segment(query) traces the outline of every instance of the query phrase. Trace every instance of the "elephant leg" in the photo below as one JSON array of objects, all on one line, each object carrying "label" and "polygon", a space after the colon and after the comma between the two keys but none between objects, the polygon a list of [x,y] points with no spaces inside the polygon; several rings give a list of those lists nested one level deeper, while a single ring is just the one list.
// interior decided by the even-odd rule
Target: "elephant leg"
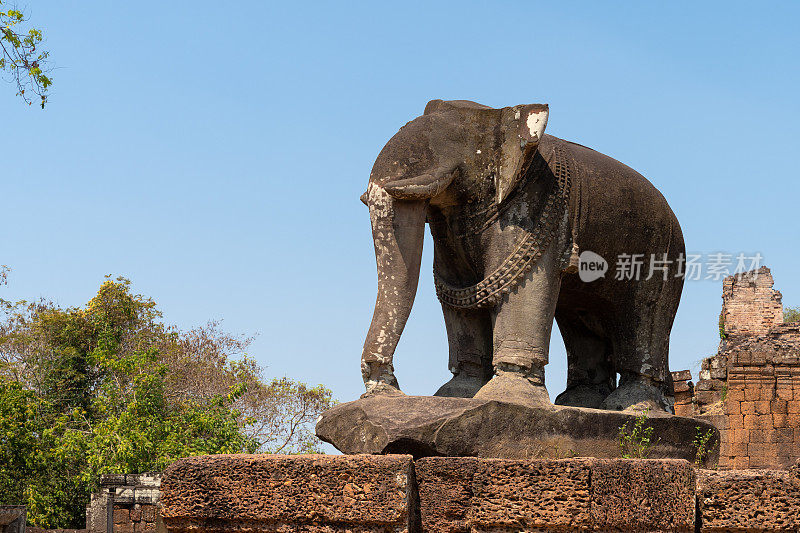
[{"label": "elephant leg", "polygon": [[556,405],[566,405],[578,407],[599,408],[603,401],[616,388],[616,376],[612,360],[612,343],[602,332],[599,321],[594,315],[566,311],[556,310],[556,320],[566,347],[568,368],[566,390],[555,399]]},{"label": "elephant leg", "polygon": [[490,313],[485,310],[462,310],[443,305],[444,318],[448,336],[449,350],[449,369],[454,375],[452,379],[440,387],[434,395],[439,396],[472,398],[477,392],[491,377],[492,330]]},{"label": "elephant leg", "polygon": [[660,410],[672,412],[674,400],[674,389],[668,366],[669,337],[678,302],[674,295],[677,289],[678,299],[682,285],[682,280],[669,280],[663,290],[641,290],[637,292],[630,308],[618,313],[616,317],[618,336],[615,340],[614,351],[615,366],[620,376],[619,386],[604,401],[600,408],[615,410]]},{"label": "elephant leg", "polygon": [[520,285],[496,306],[493,313],[493,330],[494,352],[493,358],[494,376],[477,394],[476,398],[496,400],[533,406],[552,405],[544,383],[544,367],[548,362],[551,331],[560,287],[561,274],[555,239]]}]

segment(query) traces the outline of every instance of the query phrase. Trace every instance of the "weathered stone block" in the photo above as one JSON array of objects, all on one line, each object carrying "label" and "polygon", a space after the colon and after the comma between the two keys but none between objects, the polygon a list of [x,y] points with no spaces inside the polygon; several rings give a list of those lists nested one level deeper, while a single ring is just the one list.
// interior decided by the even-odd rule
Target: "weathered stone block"
[{"label": "weathered stone block", "polygon": [[144,488],[136,487],[134,495],[134,501],[140,504],[155,504],[159,501],[160,493],[159,489],[153,488]]},{"label": "weathered stone block", "polygon": [[744,390],[744,397],[746,401],[757,401],[761,399],[760,389],[755,387],[749,387]]},{"label": "weathered stone block", "polygon": [[141,474],[126,474],[126,484],[137,487],[159,488],[161,481],[161,473],[143,473]]},{"label": "weathered stone block", "polygon": [[701,391],[699,390],[695,392],[695,398],[698,404],[706,405],[711,404],[721,400],[721,391],[715,391],[709,390]]},{"label": "weathered stone block", "polygon": [[130,521],[130,513],[129,509],[123,508],[116,508],[116,505],[113,512],[113,516],[114,524],[121,524]]},{"label": "weathered stone block", "polygon": [[592,460],[582,459],[563,460],[537,460],[529,461],[483,460],[478,463],[472,485],[473,491],[473,504],[470,510],[470,521],[475,531],[490,531],[500,528],[573,528],[592,523],[590,477]]},{"label": "weathered stone block", "polygon": [[694,531],[695,517],[695,471],[691,464],[683,460],[597,460],[592,463],[591,491],[592,495],[592,525],[595,530],[606,531]]},{"label": "weathered stone block", "polygon": [[146,522],[156,522],[156,517],[157,509],[155,505],[143,505],[141,509],[142,515],[142,520]]},{"label": "weathered stone block", "polygon": [[682,370],[680,371],[675,371],[671,372],[673,380],[676,384],[679,382],[687,382],[692,380],[691,370]]},{"label": "weathered stone block", "polygon": [[248,529],[262,531],[301,531],[310,533],[359,532],[407,532],[416,530],[418,517],[414,470],[411,456],[345,456],[213,455],[178,460],[164,472],[161,491],[162,517],[169,531],[201,533]]},{"label": "weathered stone block", "polygon": [[7,533],[25,533],[26,529],[27,511],[27,506],[7,505],[0,505],[0,532]]},{"label": "weathered stone block", "polygon": [[710,371],[710,375],[713,380],[725,380],[727,377],[727,369],[723,368],[712,368]]},{"label": "weathered stone block", "polygon": [[760,471],[733,471],[723,472],[701,471],[698,477],[698,515],[701,521],[703,532],[756,531],[766,532],[795,531],[800,527],[800,479],[787,471],[762,470]]},{"label": "weathered stone block", "polygon": [[100,476],[100,482],[101,486],[120,486],[126,484],[126,478],[125,474],[105,474]]},{"label": "weathered stone block", "polygon": [[693,404],[688,402],[686,403],[680,403],[676,402],[674,405],[675,416],[688,417],[693,416],[694,412],[694,408]]},{"label": "weathered stone block", "polygon": [[695,471],[688,462],[679,460],[604,460],[579,458],[558,460],[509,460],[466,458],[424,458],[416,462],[423,532],[456,533],[589,530],[598,531],[693,531],[695,515]]},{"label": "weathered stone block", "polygon": [[744,390],[740,389],[729,388],[727,395],[728,400],[740,402],[745,400]]},{"label": "weathered stone block", "polygon": [[753,401],[744,401],[740,403],[740,409],[742,414],[747,415],[754,414],[756,413],[755,402]]},{"label": "weathered stone block", "polygon": [[131,504],[135,502],[135,487],[131,486],[117,486],[115,489],[114,499],[115,503],[131,503]]},{"label": "weathered stone block", "polygon": [[693,388],[692,384],[690,382],[682,381],[675,381],[674,384],[674,391],[676,394],[681,393],[690,393]]},{"label": "weathered stone block", "polygon": [[462,457],[444,458],[422,458],[415,463],[416,475],[419,493],[422,531],[435,531],[443,533],[467,533],[469,529],[468,521],[473,495],[472,482],[479,459]]}]

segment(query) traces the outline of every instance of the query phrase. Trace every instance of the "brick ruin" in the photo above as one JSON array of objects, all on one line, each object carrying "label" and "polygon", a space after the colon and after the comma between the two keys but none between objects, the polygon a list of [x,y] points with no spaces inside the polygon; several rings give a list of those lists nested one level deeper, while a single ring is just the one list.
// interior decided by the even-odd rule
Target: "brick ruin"
[{"label": "brick ruin", "polygon": [[721,434],[720,469],[787,468],[800,458],[800,323],[783,324],[782,294],[773,289],[773,279],[769,268],[763,267],[758,270],[727,277],[723,283],[723,306],[720,318],[720,345],[716,355],[703,359],[698,381],[694,385],[690,371],[672,372],[675,388],[675,414],[683,416],[691,416],[706,419],[718,427]]}]

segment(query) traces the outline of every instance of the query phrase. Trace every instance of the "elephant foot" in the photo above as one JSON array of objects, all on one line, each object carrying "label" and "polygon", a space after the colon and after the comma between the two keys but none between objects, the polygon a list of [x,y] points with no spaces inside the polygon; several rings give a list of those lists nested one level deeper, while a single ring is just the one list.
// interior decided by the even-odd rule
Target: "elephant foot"
[{"label": "elephant foot", "polygon": [[405,395],[399,388],[390,384],[383,382],[368,382],[366,385],[367,391],[359,397],[363,399],[378,396],[401,396]]},{"label": "elephant foot", "polygon": [[467,398],[471,398],[487,383],[486,380],[476,376],[470,376],[463,372],[453,376],[453,378],[439,388],[433,396]]},{"label": "elephant foot", "polygon": [[671,412],[671,404],[658,386],[649,378],[642,376],[637,376],[623,381],[601,404],[599,408],[608,410],[641,412],[649,410]]},{"label": "elephant foot", "polygon": [[601,386],[586,384],[580,384],[569,387],[565,391],[558,395],[554,403],[558,405],[599,409],[603,402],[609,394],[609,388],[606,386]]},{"label": "elephant foot", "polygon": [[548,407],[552,405],[546,388],[543,382],[543,371],[535,372],[527,372],[523,369],[514,365],[505,365],[497,368],[495,376],[474,395],[475,399],[491,400],[517,404],[529,407]]}]

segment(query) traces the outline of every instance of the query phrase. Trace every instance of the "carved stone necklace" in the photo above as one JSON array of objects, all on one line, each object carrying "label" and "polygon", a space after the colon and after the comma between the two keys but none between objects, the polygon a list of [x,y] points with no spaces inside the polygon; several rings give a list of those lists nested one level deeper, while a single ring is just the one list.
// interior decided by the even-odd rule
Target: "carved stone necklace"
[{"label": "carved stone necklace", "polygon": [[[557,179],[548,196],[532,231],[526,232],[512,253],[490,274],[481,281],[473,285],[465,287],[457,287],[446,282],[437,271],[434,263],[434,280],[437,296],[442,303],[452,307],[464,309],[483,308],[494,306],[507,294],[513,290],[533,267],[553,240],[560,221],[568,205],[571,183],[569,163],[561,140],[556,140],[554,144],[553,160],[550,167]],[[489,221],[481,226],[481,231],[499,218],[500,210],[490,214]],[[520,183],[517,187],[523,187],[525,183]]]}]

